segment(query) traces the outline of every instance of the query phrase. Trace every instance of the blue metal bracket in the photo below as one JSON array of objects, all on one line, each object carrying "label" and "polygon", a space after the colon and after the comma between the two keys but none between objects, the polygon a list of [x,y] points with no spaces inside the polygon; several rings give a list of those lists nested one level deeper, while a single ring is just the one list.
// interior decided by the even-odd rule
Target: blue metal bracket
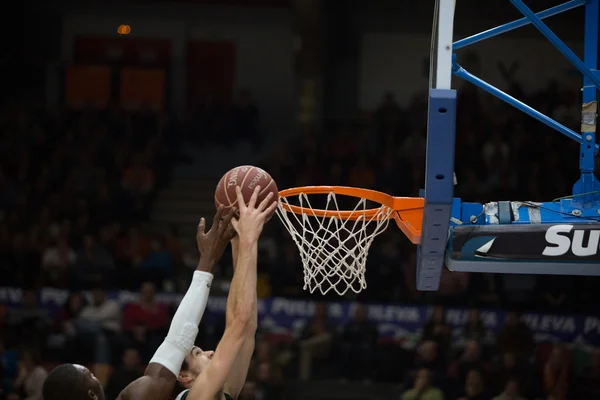
[{"label": "blue metal bracket", "polygon": [[[502,34],[530,24],[530,20],[526,17],[520,19],[485,31],[457,41],[453,43],[453,52],[459,49],[470,45]],[[587,0],[572,0],[535,14],[538,18],[543,19],[565,12],[583,5]]]},{"label": "blue metal bracket", "polygon": [[[579,160],[581,177],[573,186],[573,197],[569,204],[574,209],[598,209],[600,205],[600,183],[594,174],[595,160],[599,147],[596,136],[598,107],[598,91],[600,91],[600,74],[598,70],[598,54],[599,34],[598,23],[600,10],[599,5],[599,0],[573,0],[538,13],[537,14],[527,7],[522,0],[509,0],[524,16],[523,18],[458,41],[453,44],[453,51],[469,45],[501,34],[529,24],[534,25],[574,66],[583,76],[583,96],[581,134],[577,133],[556,121],[473,75],[457,64],[455,54],[453,60],[453,74],[462,78],[557,131],[562,134],[580,143],[580,156]],[[573,51],[541,20],[580,6],[585,6],[585,30],[584,57],[583,61],[577,57]]]},{"label": "blue metal bracket", "polygon": [[[427,143],[426,186],[420,193],[425,200],[421,240],[417,255],[417,289],[422,290],[438,290],[443,263],[451,270],[474,272],[562,274],[567,275],[600,275],[600,183],[594,174],[594,161],[600,147],[597,142],[598,96],[600,89],[600,74],[598,70],[599,18],[599,0],[572,0],[535,14],[520,0],[509,0],[523,14],[523,18],[455,42],[452,51],[456,50],[529,24],[534,25],[575,67],[583,76],[583,91],[581,135],[468,72],[456,63],[456,55],[452,61],[452,73],[471,83],[580,144],[580,162],[581,177],[574,186],[572,195],[549,202],[540,203],[505,201],[486,203],[464,203],[453,195],[452,175],[454,163],[456,100],[456,93],[449,89],[430,89]],[[585,6],[585,48],[582,62],[541,20],[580,6]]]},{"label": "blue metal bracket", "polygon": [[417,265],[417,290],[430,291],[438,290],[444,261],[453,202],[454,182],[453,176],[454,172],[455,129],[456,125],[456,91],[449,89],[430,89],[429,94],[426,171],[425,189],[423,195],[425,201],[421,239],[421,244],[418,248]]},{"label": "blue metal bracket", "polygon": [[[537,15],[520,0],[509,0],[544,36],[580,71],[583,76],[588,78],[595,84],[597,89],[600,90],[600,77],[594,75],[590,69],[598,67],[596,66],[590,67],[580,59],[576,55]],[[598,0],[589,0],[585,3],[586,13],[586,22],[590,22],[587,15],[591,13],[590,6],[596,3],[596,11]],[[597,31],[598,16],[596,13],[595,17],[596,31]],[[598,38],[596,34],[595,40],[597,53]],[[586,35],[585,40],[591,39]],[[590,14],[590,19],[594,17]],[[586,30],[591,28],[586,27]]]},{"label": "blue metal bracket", "polygon": [[596,136],[598,113],[598,95],[600,76],[598,72],[598,55],[599,33],[598,22],[600,11],[599,0],[588,0],[585,5],[584,63],[592,72],[592,77],[597,78],[597,82],[584,75],[582,94],[582,141],[580,145],[580,164],[581,178],[573,185],[574,200],[580,208],[590,208],[600,206],[600,183],[594,174],[596,150],[594,145],[597,141]]},{"label": "blue metal bracket", "polygon": [[[582,143],[582,136],[579,134],[526,104],[513,97],[475,76],[467,71],[461,66],[454,61],[453,66],[453,74],[469,82],[483,90],[491,94],[510,105],[550,127],[569,138],[574,140],[579,143]],[[595,148],[598,149],[599,147],[596,143]]]}]

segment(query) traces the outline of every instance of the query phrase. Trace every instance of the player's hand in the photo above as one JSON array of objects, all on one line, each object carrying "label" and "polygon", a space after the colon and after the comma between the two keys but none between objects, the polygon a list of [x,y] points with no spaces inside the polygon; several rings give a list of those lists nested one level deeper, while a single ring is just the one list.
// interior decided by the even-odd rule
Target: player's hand
[{"label": "player's hand", "polygon": [[260,204],[256,205],[257,199],[260,192],[260,186],[256,187],[247,205],[245,203],[240,187],[236,187],[237,203],[239,210],[239,217],[237,220],[233,219],[232,224],[239,236],[240,242],[251,243],[258,241],[264,225],[268,216],[272,214],[277,205],[277,201],[271,202],[274,193],[269,193]]},{"label": "player's hand", "polygon": [[200,261],[197,269],[202,271],[209,272],[214,264],[221,258],[227,245],[236,233],[231,225],[231,221],[237,210],[235,207],[231,208],[227,214],[223,217],[224,208],[220,205],[213,219],[212,225],[209,231],[205,233],[206,223],[204,218],[201,219],[198,228],[196,238],[198,249],[200,253]]}]

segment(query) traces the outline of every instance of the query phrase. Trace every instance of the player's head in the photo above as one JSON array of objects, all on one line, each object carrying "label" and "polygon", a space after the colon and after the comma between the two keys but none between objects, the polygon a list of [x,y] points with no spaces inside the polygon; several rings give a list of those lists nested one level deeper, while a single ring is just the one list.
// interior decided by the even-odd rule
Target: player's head
[{"label": "player's head", "polygon": [[198,347],[194,346],[191,351],[184,360],[178,378],[179,383],[187,389],[193,382],[210,363],[214,354],[214,351],[204,351]]},{"label": "player's head", "polygon": [[43,396],[44,400],[104,400],[104,393],[101,385],[97,378],[93,375],[89,369],[80,365],[72,364],[63,364],[52,370],[45,380],[43,387]]}]

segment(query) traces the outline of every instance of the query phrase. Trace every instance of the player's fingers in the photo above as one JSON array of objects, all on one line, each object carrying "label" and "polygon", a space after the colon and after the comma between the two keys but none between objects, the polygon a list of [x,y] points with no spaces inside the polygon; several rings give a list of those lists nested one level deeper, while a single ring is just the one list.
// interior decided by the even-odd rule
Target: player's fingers
[{"label": "player's fingers", "polygon": [[244,198],[242,194],[241,189],[239,186],[236,186],[235,191],[236,191],[237,201],[237,206],[241,212],[246,209],[247,209]]},{"label": "player's fingers", "polygon": [[260,214],[265,217],[265,218],[273,213],[278,205],[278,201],[274,201]]},{"label": "player's fingers", "polygon": [[256,208],[256,204],[258,197],[259,192],[260,194],[260,186],[256,186],[248,203],[248,208],[254,209]]},{"label": "player's fingers", "polygon": [[223,212],[224,208],[223,204],[219,205],[215,214],[213,218],[211,229],[211,230],[215,229],[218,229],[219,225],[220,225]]},{"label": "player's fingers", "polygon": [[237,235],[237,233],[233,226],[233,223],[230,223],[222,234],[224,237],[230,241]]},{"label": "player's fingers", "polygon": [[227,229],[230,225],[230,223],[237,210],[235,207],[231,207],[228,213],[224,216],[222,220],[222,224],[218,227],[221,233]]},{"label": "player's fingers", "polygon": [[273,196],[273,192],[270,192],[261,202],[257,208],[257,209],[259,212],[263,212],[267,207]]},{"label": "player's fingers", "polygon": [[236,232],[237,233],[239,234],[238,227],[238,220],[236,219],[232,219],[231,222],[231,224]]},{"label": "player's fingers", "polygon": [[196,237],[197,239],[204,235],[205,231],[205,219],[203,218],[201,218],[198,225],[197,229],[197,233]]}]

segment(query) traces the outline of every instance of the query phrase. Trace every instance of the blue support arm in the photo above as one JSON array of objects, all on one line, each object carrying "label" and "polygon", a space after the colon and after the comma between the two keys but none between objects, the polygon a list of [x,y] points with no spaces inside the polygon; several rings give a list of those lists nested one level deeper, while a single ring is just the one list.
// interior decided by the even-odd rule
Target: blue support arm
[{"label": "blue support arm", "polygon": [[[471,36],[457,41],[453,45],[453,52],[459,49],[484,40],[491,38],[527,25],[531,24],[530,18],[525,17],[520,19],[488,30]],[[548,9],[535,14],[540,19],[544,19],[578,7],[583,5],[587,0],[572,0]]]},{"label": "blue support arm", "polygon": [[524,4],[522,0],[509,0],[524,16],[530,20],[532,24],[576,67],[584,76],[594,83],[597,89],[600,90],[600,77],[596,74],[582,61],[576,55],[537,15],[528,7]]},{"label": "blue support arm", "polygon": [[[582,144],[582,139],[581,135],[561,124],[524,103],[500,90],[475,76],[467,71],[459,65],[455,63],[453,65],[453,74],[469,82],[500,99],[512,106],[568,137]],[[598,146],[596,143],[595,147],[597,150]]]}]

